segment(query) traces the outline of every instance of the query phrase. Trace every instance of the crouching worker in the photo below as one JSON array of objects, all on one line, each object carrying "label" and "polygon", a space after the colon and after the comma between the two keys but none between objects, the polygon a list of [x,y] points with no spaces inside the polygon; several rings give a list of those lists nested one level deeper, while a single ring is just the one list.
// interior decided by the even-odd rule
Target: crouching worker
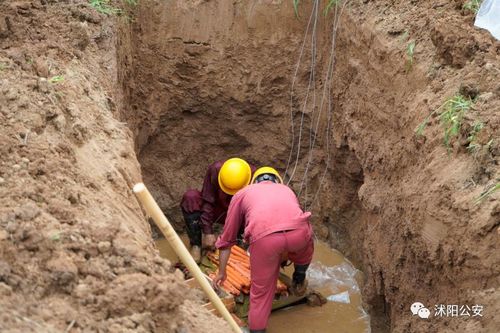
[{"label": "crouching worker", "polygon": [[228,208],[233,195],[242,188],[250,184],[253,171],[256,169],[244,160],[239,158],[231,158],[224,161],[217,161],[211,164],[208,168],[205,176],[201,193],[202,204],[201,209],[201,228],[203,235],[202,240],[204,249],[213,249],[216,239],[214,228],[214,224],[224,224]]},{"label": "crouching worker", "polygon": [[310,212],[302,212],[297,198],[292,190],[287,186],[282,184],[282,180],[277,171],[269,167],[264,167],[257,170],[252,179],[252,184],[237,192],[233,197],[228,210],[223,232],[216,242],[216,246],[220,251],[220,262],[218,276],[213,280],[217,288],[226,278],[226,266],[229,258],[231,246],[235,244],[238,231],[244,225],[244,238],[249,243],[251,278],[249,324],[251,332],[265,332],[276,290],[276,286],[283,254],[288,253],[288,257],[294,264],[293,284],[291,292],[296,295],[303,295],[306,290],[306,271],[312,259],[314,249],[312,235],[312,229],[309,222]]},{"label": "crouching worker", "polygon": [[194,190],[188,190],[183,196],[181,203],[181,207],[190,241],[191,248],[190,252],[194,260],[199,263],[201,259],[201,248],[213,249],[216,239],[214,232],[214,226],[216,223],[223,224],[226,216],[227,210],[233,194],[250,183],[252,174],[255,168],[242,159],[238,158],[233,158],[223,161],[217,161],[211,164],[208,168],[204,179],[202,191]]}]

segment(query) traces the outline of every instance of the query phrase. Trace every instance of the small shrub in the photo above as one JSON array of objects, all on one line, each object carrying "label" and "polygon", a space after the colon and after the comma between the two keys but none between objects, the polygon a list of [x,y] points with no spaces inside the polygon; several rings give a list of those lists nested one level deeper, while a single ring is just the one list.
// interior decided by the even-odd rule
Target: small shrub
[{"label": "small shrub", "polygon": [[328,0],[328,2],[323,12],[325,17],[326,16],[327,16],[332,7],[337,6],[339,4],[341,0]]},{"label": "small shrub", "polygon": [[110,0],[89,0],[90,5],[97,11],[100,13],[108,15],[113,15],[121,13],[121,9],[112,6]]},{"label": "small shrub", "polygon": [[[440,107],[429,114],[424,120],[415,130],[417,136],[422,135],[432,115],[439,113],[439,119],[444,131],[444,143],[449,153],[451,149],[451,142],[454,137],[457,137],[460,131],[465,113],[471,108],[473,101],[469,98],[467,98],[460,94],[458,94],[447,100],[447,101]],[[473,134],[474,140],[477,133],[480,129],[480,125],[476,125],[476,132]]]},{"label": "small shrub", "polygon": [[497,183],[485,191],[483,191],[479,197],[475,200],[477,204],[484,200],[485,199],[490,196],[494,193],[500,190],[500,182]]},{"label": "small shrub", "polygon": [[469,0],[464,3],[462,8],[465,10],[468,10],[476,14],[481,6],[482,0]]},{"label": "small shrub", "polygon": [[480,150],[481,146],[482,145],[477,142],[477,135],[485,125],[482,122],[476,121],[473,125],[468,137],[467,138],[467,142],[469,143],[467,147],[467,149],[471,154],[475,154]]},{"label": "small shrub", "polygon": [[455,137],[459,134],[462,124],[463,118],[465,114],[470,108],[472,104],[472,100],[468,99],[463,96],[458,94],[453,97],[447,101],[444,105],[444,111],[440,114],[439,118],[444,129],[444,143],[448,150],[448,153],[451,149],[451,139]]},{"label": "small shrub", "polygon": [[64,77],[62,75],[59,75],[51,77],[48,81],[53,84],[62,82],[64,81]]},{"label": "small shrub", "polygon": [[298,11],[298,7],[300,0],[293,0],[293,4],[296,17],[298,17],[299,16]]},{"label": "small shrub", "polygon": [[[106,15],[116,15],[125,16],[127,20],[131,20],[131,19],[127,12],[126,8],[119,8],[112,5],[112,0],[89,0],[89,4],[98,12]],[[122,0],[122,4],[128,5],[130,7],[134,7],[138,5],[138,0]]]}]

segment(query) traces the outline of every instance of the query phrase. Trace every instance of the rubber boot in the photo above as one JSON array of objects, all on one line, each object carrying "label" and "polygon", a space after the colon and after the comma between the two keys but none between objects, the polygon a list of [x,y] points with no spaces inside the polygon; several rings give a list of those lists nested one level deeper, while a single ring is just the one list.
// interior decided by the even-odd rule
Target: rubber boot
[{"label": "rubber boot", "polygon": [[250,333],[266,333],[266,332],[265,328],[264,330],[250,330]]},{"label": "rubber boot", "polygon": [[196,263],[199,264],[201,261],[201,247],[202,243],[200,221],[201,212],[194,212],[189,214],[183,211],[183,214],[190,243],[191,246],[190,253]]},{"label": "rubber boot", "polygon": [[201,212],[196,212],[189,214],[183,212],[187,232],[190,242],[191,246],[197,246],[201,247],[202,243],[202,236],[200,216],[201,216]]},{"label": "rubber boot", "polygon": [[295,296],[299,296],[299,297],[304,295],[307,289],[307,287],[306,272],[309,266],[309,264],[304,265],[300,265],[294,264],[294,273],[293,273],[291,293]]}]

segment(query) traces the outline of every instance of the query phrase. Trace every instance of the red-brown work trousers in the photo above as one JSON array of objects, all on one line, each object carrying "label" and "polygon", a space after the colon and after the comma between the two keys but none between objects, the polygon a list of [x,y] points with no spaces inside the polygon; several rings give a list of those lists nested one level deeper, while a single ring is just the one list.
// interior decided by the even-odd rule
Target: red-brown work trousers
[{"label": "red-brown work trousers", "polygon": [[306,223],[304,226],[297,229],[277,232],[270,234],[259,239],[249,246],[250,257],[251,277],[249,320],[249,326],[251,330],[262,330],[266,328],[270,314],[276,290],[282,256],[284,253],[288,253],[288,259],[294,263],[300,265],[310,264],[314,250],[314,245],[312,237],[312,230],[310,224]]}]

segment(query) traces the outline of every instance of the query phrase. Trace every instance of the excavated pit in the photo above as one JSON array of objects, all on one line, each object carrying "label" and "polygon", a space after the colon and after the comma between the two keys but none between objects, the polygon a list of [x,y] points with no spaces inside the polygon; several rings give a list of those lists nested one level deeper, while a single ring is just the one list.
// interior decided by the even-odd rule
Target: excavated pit
[{"label": "excavated pit", "polygon": [[[181,231],[183,227],[178,203],[187,188],[200,188],[207,165],[216,160],[239,155],[255,165],[272,165],[284,173],[291,148],[290,111],[292,107],[295,128],[293,153],[297,152],[297,131],[303,119],[304,132],[296,175],[290,186],[302,188],[313,133],[319,136],[306,179],[308,189],[301,193],[301,199],[311,207],[317,236],[342,252],[365,273],[363,298],[370,311],[373,331],[386,331],[392,328],[415,327],[415,323],[405,309],[418,298],[435,303],[453,299],[455,294],[449,280],[456,274],[453,267],[442,267],[443,248],[447,255],[457,256],[453,249],[441,244],[450,227],[434,224],[429,215],[440,221],[449,221],[446,204],[435,199],[449,194],[450,189],[426,179],[430,159],[440,164],[446,163],[444,155],[434,155],[427,149],[428,158],[418,159],[423,143],[415,139],[414,129],[429,109],[430,102],[441,98],[436,87],[428,85],[429,74],[419,66],[409,71],[401,54],[399,42],[377,33],[371,20],[359,24],[355,10],[343,13],[336,41],[336,61],[331,92],[333,125],[326,143],[326,115],[321,116],[319,131],[309,131],[318,116],[311,110],[302,111],[310,76],[310,49],[307,45],[294,80],[294,71],[303,40],[308,16],[294,17],[291,3],[247,3],[190,1],[175,3],[159,1],[137,6],[134,23],[122,27],[119,37],[118,70],[124,98],[122,117],[135,135],[135,146],[144,180],[163,209]],[[330,55],[331,19],[322,17],[318,22],[316,72],[326,72]],[[481,276],[490,276],[491,269],[472,255],[471,264],[474,270],[461,272],[464,281],[470,281],[476,271]],[[470,161],[462,160],[462,168],[476,172]],[[326,177],[322,178],[328,158],[331,159]],[[321,91],[325,83],[319,78],[316,90]],[[321,190],[313,201],[311,193],[320,186]],[[456,176],[448,175],[448,181],[461,182]],[[484,286],[493,286],[493,280],[487,279]],[[423,330],[434,326],[430,324],[417,327]],[[311,9],[309,4],[302,8],[306,14]],[[439,147],[438,141],[433,140],[432,148]],[[295,95],[290,99],[292,83]],[[487,249],[486,243],[477,252]]]},{"label": "excavated pit", "polygon": [[[500,45],[488,32],[473,27],[474,13],[463,7],[465,0],[436,3],[431,1],[347,1],[336,36],[334,79],[323,79],[329,62],[334,6],[326,16],[323,1],[300,1],[296,19],[292,1],[269,0],[253,1],[182,0],[100,1],[75,0],[69,1],[0,1],[0,198],[0,331],[99,332],[149,331],[162,332],[222,332],[229,326],[200,307],[202,297],[184,283],[169,261],[160,257],[140,206],[130,189],[143,179],[170,218],[182,229],[178,205],[181,194],[187,187],[199,187],[207,165],[214,160],[238,154],[256,165],[271,164],[294,179],[290,184],[300,195],[300,200],[312,210],[315,235],[341,251],[364,272],[363,301],[370,313],[372,332],[498,332],[499,317],[500,254],[498,244],[500,206],[495,188],[500,178],[500,92],[498,84]],[[422,319],[408,311],[415,300],[429,306],[454,304],[483,309],[481,315]],[[471,100],[457,134],[446,148],[440,107],[459,97]],[[311,29],[296,77],[295,68],[313,3],[321,4],[317,12],[315,93],[307,95],[311,59]],[[320,101],[322,87],[331,86],[326,98],[334,109],[320,116],[310,107],[315,95]],[[413,131],[428,116],[429,122],[420,136]],[[288,319],[288,313],[275,322],[292,323]],[[294,167],[301,132],[300,155]],[[290,126],[291,107],[295,132]],[[315,149],[309,149],[316,134]],[[308,107],[302,110],[308,95]]]},{"label": "excavated pit", "polygon": [[[153,8],[138,8],[133,28],[122,31],[119,55],[127,111],[123,116],[136,135],[136,148],[144,180],[163,209],[179,230],[183,230],[182,217],[178,205],[183,192],[189,188],[200,188],[207,166],[213,161],[233,156],[241,156],[255,165],[273,165],[283,173],[290,154],[290,89],[298,56],[304,36],[304,19],[298,20],[291,13],[291,7],[286,5],[257,5],[229,4],[223,3],[173,6],[156,2]],[[362,267],[363,259],[359,241],[369,215],[360,204],[357,194],[364,181],[363,169],[355,153],[346,142],[341,142],[331,149],[330,169],[322,183],[322,190],[312,206],[317,235]],[[298,129],[303,116],[304,137],[302,141],[296,176],[291,185],[297,188],[303,180],[303,174],[311,143],[309,135],[313,115],[309,109],[302,115],[300,107],[304,100],[309,78],[310,56],[305,55],[298,70],[293,102],[295,125]],[[306,181],[314,191],[319,186],[326,163],[325,135],[318,130],[318,139]],[[330,24],[326,19],[318,29],[318,38],[321,42],[318,72],[325,71],[329,56],[328,49]],[[371,314],[380,319],[384,308],[374,308]],[[348,29],[357,29],[352,22],[345,20]],[[349,46],[345,43],[337,52],[341,54]],[[220,21],[212,22],[210,17],[221,17]],[[319,130],[325,130],[324,117]],[[334,81],[345,81],[341,76]],[[320,82],[317,88],[320,92],[322,87]],[[311,194],[303,199],[311,200]],[[336,104],[343,103],[337,98]],[[294,139],[298,142],[297,132]]]}]

